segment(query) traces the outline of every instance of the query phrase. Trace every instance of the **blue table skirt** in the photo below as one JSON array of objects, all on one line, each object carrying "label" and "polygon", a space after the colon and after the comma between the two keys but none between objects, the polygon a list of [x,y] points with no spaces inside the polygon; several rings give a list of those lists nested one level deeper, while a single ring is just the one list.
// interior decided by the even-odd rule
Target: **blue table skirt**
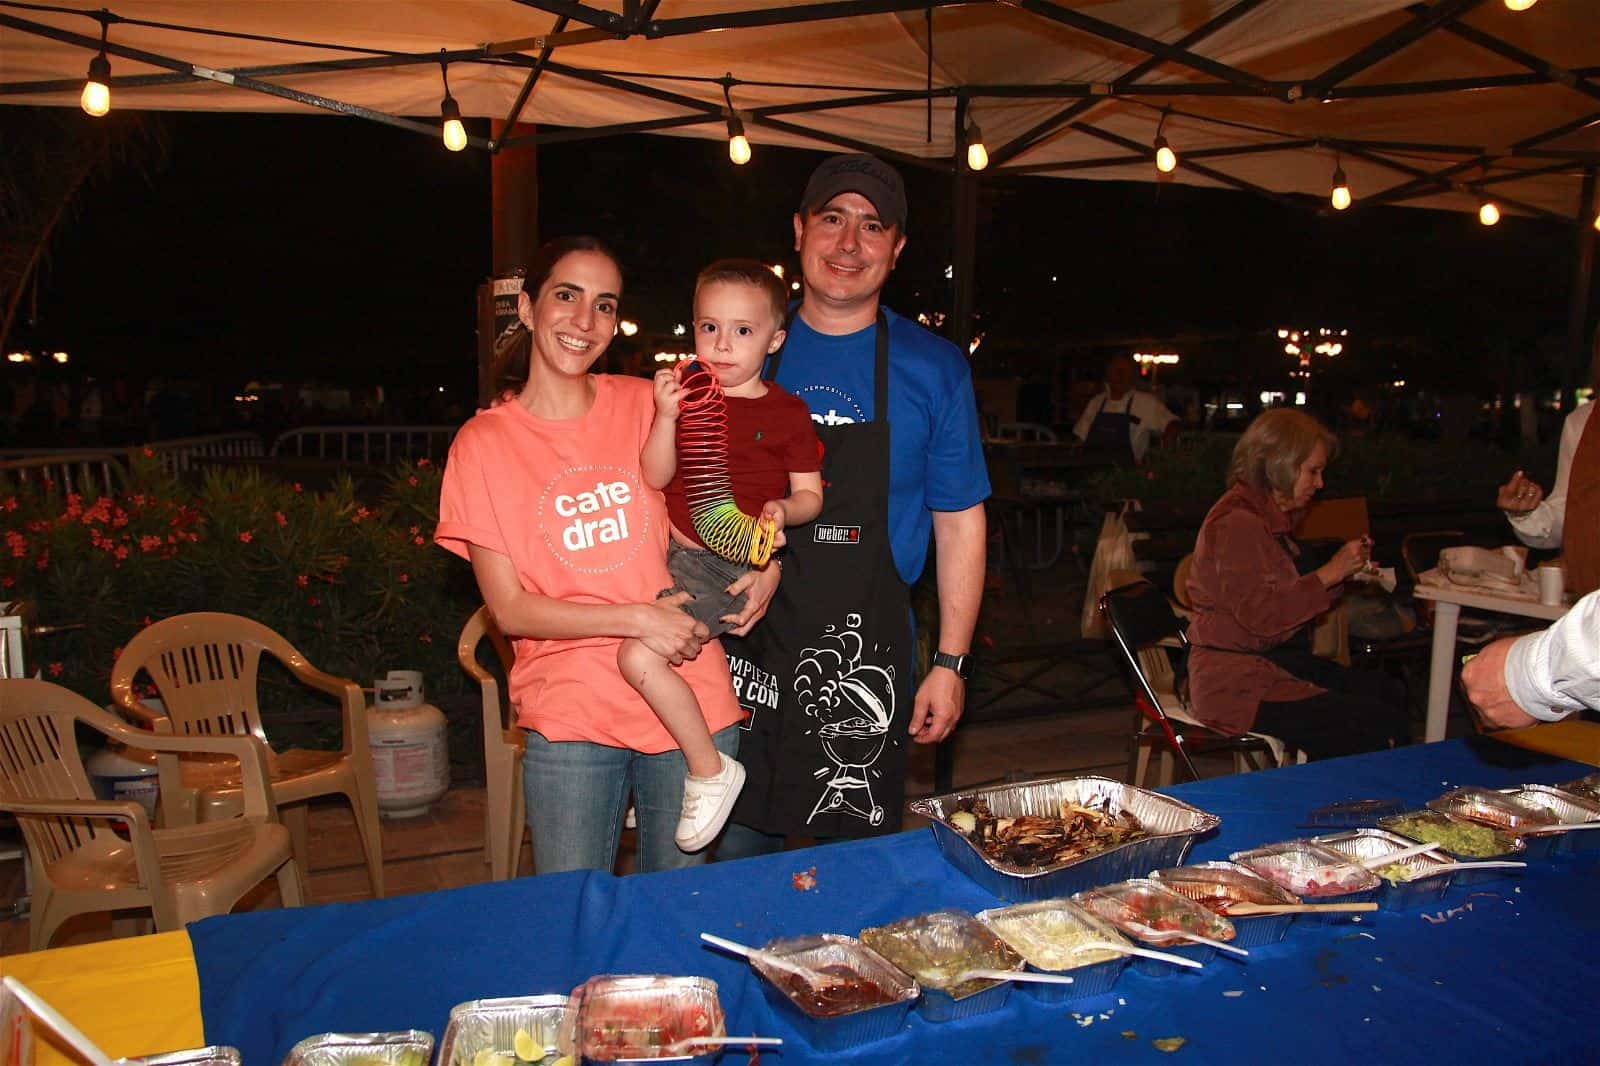
[{"label": "blue table skirt", "polygon": [[[207,1042],[237,1046],[249,1066],[277,1063],[295,1042],[311,1033],[422,1028],[441,1036],[452,1005],[475,998],[567,991],[591,975],[606,973],[694,974],[717,980],[731,1033],[785,1036],[790,1042],[769,1062],[1044,1063],[1075,1061],[1171,1061],[1151,1040],[1183,1036],[1180,1060],[1218,1062],[1593,1062],[1600,1046],[1600,867],[1593,858],[1547,862],[1505,880],[1451,891],[1440,905],[1420,911],[1363,915],[1359,925],[1293,925],[1284,943],[1256,949],[1248,961],[1218,958],[1202,974],[1154,978],[1126,970],[1111,994],[1050,1007],[1014,993],[1002,1010],[964,1021],[930,1025],[914,1013],[899,1036],[840,1055],[817,1055],[769,1005],[747,965],[701,947],[702,929],[758,945],[776,936],[822,931],[845,932],[950,905],[977,912],[997,902],[941,859],[930,833],[925,830],[689,870],[620,879],[597,873],[561,874],[379,901],[225,916],[191,925]],[[1343,799],[1394,797],[1416,806],[1452,786],[1563,782],[1593,769],[1484,741],[1450,742],[1191,783],[1169,791],[1223,818],[1220,831],[1196,845],[1190,860],[1222,858],[1232,850],[1306,834],[1297,824],[1311,808]],[[815,868],[815,888],[799,892],[791,876]]]}]

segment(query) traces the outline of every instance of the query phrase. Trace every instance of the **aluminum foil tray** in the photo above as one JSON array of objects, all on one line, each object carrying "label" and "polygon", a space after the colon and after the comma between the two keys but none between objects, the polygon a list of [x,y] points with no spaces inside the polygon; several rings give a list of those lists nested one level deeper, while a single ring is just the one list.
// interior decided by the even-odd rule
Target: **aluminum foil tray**
[{"label": "aluminum foil tray", "polygon": [[1582,798],[1594,800],[1600,800],[1600,773],[1594,773],[1558,786],[1562,790]]},{"label": "aluminum foil tray", "polygon": [[237,1049],[226,1046],[212,1046],[204,1048],[180,1051],[134,1059],[118,1059],[118,1063],[125,1063],[129,1066],[242,1066],[241,1054]]},{"label": "aluminum foil tray", "polygon": [[[1562,824],[1600,821],[1600,798],[1572,793],[1560,788],[1534,784],[1527,784],[1500,791],[1524,805],[1538,807],[1548,812]],[[1590,854],[1600,851],[1600,829],[1556,834],[1548,853],[1555,857]]]},{"label": "aluminum foil tray", "polygon": [[282,1066],[373,1066],[380,1063],[386,1066],[428,1066],[434,1045],[432,1034],[417,1030],[376,1033],[329,1033],[308,1037],[293,1046]]},{"label": "aluminum foil tray", "polygon": [[[1160,929],[1150,924],[1164,919],[1182,921],[1189,931],[1216,941],[1230,942],[1237,938],[1236,930],[1229,919],[1151,879],[1138,878],[1085,891],[1074,897],[1073,901],[1110,922],[1132,940],[1145,947],[1190,958],[1203,964],[1217,956],[1216,947],[1189,942],[1181,929]],[[1193,975],[1201,971],[1135,955],[1129,965],[1138,972],[1153,976],[1174,976],[1178,972]]]},{"label": "aluminum foil tray", "polygon": [[[457,1005],[450,1013],[448,1024],[439,1046],[438,1066],[471,1066],[476,1055],[485,1050],[512,1056],[504,1066],[519,1066],[527,1062],[547,1066],[561,1057],[561,1039],[564,1026],[570,1033],[573,1027],[566,1024],[568,1016],[568,997],[564,995],[535,996],[475,1000]],[[543,1049],[542,1057],[530,1060],[518,1059],[515,1053],[516,1033],[526,1032],[536,1049]]]},{"label": "aluminum foil tray", "polygon": [[[1021,955],[1031,970],[1073,977],[1073,984],[1021,984],[1017,991],[1039,1002],[1055,1003],[1109,993],[1128,961],[1127,955],[1105,952],[1084,952],[1075,956],[1067,951],[1075,940],[1096,940],[1125,945],[1127,941],[1112,924],[1066,900],[1042,900],[982,911],[977,917]],[[1084,964],[1073,965],[1078,959],[1091,960]]]},{"label": "aluminum foil tray", "polygon": [[[1430,904],[1441,900],[1453,880],[1453,872],[1431,873],[1432,869],[1452,864],[1454,860],[1442,851],[1435,849],[1400,860],[1399,864],[1412,875],[1409,881],[1395,881],[1383,876],[1380,868],[1373,869],[1382,881],[1376,897],[1381,910],[1397,911]],[[1371,860],[1413,846],[1413,842],[1397,834],[1379,829],[1363,829],[1314,838],[1316,842],[1355,860]]]},{"label": "aluminum foil tray", "polygon": [[1022,970],[1022,957],[991,930],[968,913],[954,909],[945,909],[860,931],[860,941],[916,980],[922,991],[918,1012],[931,1023],[975,1016],[1004,1006],[1012,987],[1010,983],[975,978],[952,986],[949,977],[967,969]]},{"label": "aluminum foil tray", "polygon": [[1155,871],[1150,874],[1151,879],[1188,898],[1218,911],[1233,923],[1236,934],[1235,945],[1246,949],[1282,941],[1297,916],[1293,914],[1242,916],[1228,915],[1225,905],[1230,902],[1257,903],[1267,905],[1290,905],[1300,903],[1299,897],[1237,864],[1224,861],[1213,861]]},{"label": "aluminum foil tray", "polygon": [[[1141,875],[1152,868],[1181,865],[1196,837],[1217,828],[1222,819],[1175,799],[1102,776],[1068,777],[966,790],[914,801],[907,809],[929,819],[938,845],[947,860],[995,896],[1012,902],[1070,896],[1077,891]],[[1063,800],[1087,805],[1102,804],[1113,814],[1127,809],[1150,835],[1086,857],[1046,867],[1021,867],[993,862],[947,820],[960,802],[982,798],[996,816],[1056,815]]]},{"label": "aluminum foil tray", "polygon": [[1532,861],[1548,858],[1557,839],[1550,835],[1522,836],[1525,829],[1555,824],[1555,817],[1543,808],[1529,805],[1490,789],[1470,787],[1454,789],[1427,803],[1429,809],[1521,836],[1526,846],[1522,858]]},{"label": "aluminum foil tray", "polygon": [[[1297,892],[1307,902],[1363,902],[1375,900],[1382,881],[1343,855],[1310,840],[1291,840],[1231,854],[1231,860],[1290,891],[1312,878],[1330,876],[1356,886],[1340,892]],[[1308,924],[1339,924],[1351,921],[1355,915],[1345,913],[1303,914],[1298,917]]]},{"label": "aluminum foil tray", "polygon": [[776,967],[757,956],[751,964],[764,979],[761,989],[776,1011],[782,1012],[807,1043],[820,1052],[837,1052],[891,1037],[901,1030],[911,1007],[922,991],[915,980],[852,937],[830,934],[779,939],[767,944],[763,950],[798,970],[848,975],[868,982],[887,995],[889,1002],[831,1014],[815,1013],[797,991],[794,970]]},{"label": "aluminum foil tray", "polygon": [[[1477,853],[1453,850],[1450,846],[1441,844],[1439,850],[1460,861],[1491,860],[1524,861],[1527,857],[1527,846],[1522,838],[1468,820],[1455,818],[1432,810],[1406,812],[1379,820],[1380,827],[1417,842],[1436,842],[1446,836],[1466,831],[1483,836],[1484,850],[1495,849],[1492,853]],[[1510,871],[1489,869],[1488,870],[1458,871],[1453,875],[1452,884],[1459,888],[1499,879]]]},{"label": "aluminum foil tray", "polygon": [[726,1036],[725,1020],[716,982],[708,978],[655,975],[607,975],[592,978],[575,989],[569,998],[563,1026],[562,1050],[571,1047],[582,1062],[663,1062],[712,1063],[723,1051],[716,1046],[697,1052],[671,1052],[667,1049],[686,1036]]}]

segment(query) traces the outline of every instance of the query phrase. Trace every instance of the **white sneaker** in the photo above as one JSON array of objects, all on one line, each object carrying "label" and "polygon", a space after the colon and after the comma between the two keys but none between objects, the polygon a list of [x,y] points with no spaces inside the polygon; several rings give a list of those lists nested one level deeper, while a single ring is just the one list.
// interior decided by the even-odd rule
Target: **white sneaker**
[{"label": "white sneaker", "polygon": [[742,764],[720,752],[721,769],[714,777],[700,778],[690,775],[685,778],[681,815],[675,833],[676,845],[684,852],[695,852],[707,847],[722,830],[746,779],[746,773]]}]

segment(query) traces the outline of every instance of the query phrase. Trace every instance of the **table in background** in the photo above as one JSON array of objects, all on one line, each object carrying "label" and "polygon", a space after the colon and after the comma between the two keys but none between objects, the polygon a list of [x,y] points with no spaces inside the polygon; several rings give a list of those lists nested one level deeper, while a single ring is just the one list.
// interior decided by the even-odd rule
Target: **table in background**
[{"label": "table in background", "polygon": [[[998,902],[943,861],[929,832],[919,831],[683,871],[619,879],[596,873],[561,874],[380,901],[228,916],[191,925],[208,1041],[238,1045],[249,1063],[275,1063],[295,1041],[311,1033],[421,1027],[441,1035],[451,1005],[473,998],[564,991],[596,973],[698,973],[718,981],[731,1032],[784,1036],[790,1041],[772,1063],[1174,1061],[1151,1045],[1152,1038],[1182,1036],[1184,1061],[1348,1061],[1401,1055],[1439,1061],[1582,1061],[1593,1057],[1592,1014],[1600,979],[1596,859],[1540,864],[1516,878],[1453,891],[1427,912],[1363,915],[1361,924],[1292,927],[1286,942],[1257,949],[1248,963],[1219,958],[1199,974],[1152,978],[1128,970],[1110,995],[1045,1007],[1018,993],[996,1013],[934,1025],[914,1013],[899,1035],[843,1054],[818,1056],[768,1004],[746,964],[701,948],[702,929],[751,943],[803,932],[846,932],[947,905],[977,911]],[[1195,782],[1169,791],[1222,817],[1221,831],[1196,845],[1190,860],[1221,859],[1230,851],[1302,834],[1297,825],[1309,809],[1340,799],[1392,797],[1417,805],[1454,785],[1565,781],[1593,768],[1475,738]],[[798,891],[793,875],[814,869],[815,888]]]},{"label": "table in background", "polygon": [[1414,589],[1414,596],[1434,602],[1434,612],[1426,724],[1424,740],[1429,743],[1444,740],[1455,665],[1456,639],[1460,610],[1464,607],[1549,621],[1557,620],[1570,608],[1570,604],[1552,605],[1457,588],[1418,584]]}]

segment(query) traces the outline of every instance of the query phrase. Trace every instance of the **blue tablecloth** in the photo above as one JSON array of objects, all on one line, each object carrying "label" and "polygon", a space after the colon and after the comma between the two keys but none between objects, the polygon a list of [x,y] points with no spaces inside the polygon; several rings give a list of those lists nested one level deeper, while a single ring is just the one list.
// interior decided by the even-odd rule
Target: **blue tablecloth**
[{"label": "blue tablecloth", "polygon": [[[1002,1010],[964,1021],[930,1025],[914,1013],[901,1034],[843,1055],[818,1055],[769,1007],[748,967],[701,946],[702,929],[756,945],[776,936],[823,931],[844,932],[949,905],[976,911],[997,902],[941,859],[930,833],[919,831],[685,871],[620,879],[593,873],[561,874],[373,902],[211,918],[191,926],[207,1041],[237,1046],[250,1066],[277,1063],[296,1040],[320,1032],[423,1028],[442,1036],[450,1006],[474,998],[565,991],[595,973],[654,973],[707,975],[719,983],[730,1032],[790,1037],[775,1062],[1049,1063],[1070,1061],[1169,1061],[1151,1040],[1184,1037],[1179,1059],[1208,1062],[1398,1060],[1473,1062],[1593,1061],[1600,991],[1600,867],[1593,858],[1548,861],[1506,880],[1451,891],[1439,908],[1367,915],[1358,924],[1292,927],[1284,943],[1256,949],[1248,961],[1218,958],[1201,974],[1154,978],[1126,970],[1111,994],[1047,1008],[1015,992]],[[1305,834],[1297,825],[1310,809],[1339,799],[1393,797],[1417,806],[1453,785],[1563,782],[1593,769],[1484,741],[1450,742],[1181,785],[1170,792],[1223,818],[1221,831],[1196,845],[1190,860],[1226,857],[1228,851]],[[816,887],[797,891],[791,875],[813,868]]]}]

